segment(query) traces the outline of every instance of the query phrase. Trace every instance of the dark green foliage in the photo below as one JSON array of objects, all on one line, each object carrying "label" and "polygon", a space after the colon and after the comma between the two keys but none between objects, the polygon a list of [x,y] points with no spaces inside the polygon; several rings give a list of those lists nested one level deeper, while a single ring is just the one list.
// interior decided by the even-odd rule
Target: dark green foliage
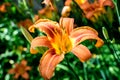
[{"label": "dark green foliage", "polygon": [[[61,63],[57,65],[54,75],[51,80],[102,80],[120,80],[120,23],[118,19],[119,18],[120,20],[120,4],[119,6],[120,0],[113,0],[116,5],[117,6],[113,9],[106,7],[107,13],[99,17],[98,21],[94,22],[92,22],[84,17],[83,16],[82,11],[77,4],[73,1],[71,5],[72,9],[70,13],[70,17],[75,19],[75,23],[79,26],[86,26],[86,25],[94,28],[98,31],[99,35],[99,37],[103,39],[104,41],[104,45],[100,48],[96,48],[94,45],[96,41],[90,42],[92,41],[85,41],[81,43],[83,44],[89,48],[91,52],[94,56],[91,59],[84,63],[80,62],[77,57],[75,57],[72,53],[66,54],[65,58]],[[13,75],[9,74],[8,75],[8,70],[12,68],[14,63],[18,63],[23,59],[27,60],[28,62],[28,66],[32,66],[32,70],[28,71],[30,77],[28,78],[31,80],[43,80],[39,73],[38,66],[39,68],[39,61],[43,53],[41,55],[41,52],[37,54],[31,54],[29,50],[30,48],[30,43],[26,40],[17,24],[18,22],[27,18],[28,18],[34,21],[33,18],[34,14],[36,14],[38,10],[42,8],[43,6],[37,4],[38,7],[35,6],[36,3],[34,3],[34,7],[30,5],[29,0],[1,0],[0,3],[1,4],[5,2],[10,2],[11,6],[7,8],[7,12],[5,13],[1,13],[0,11],[0,80],[13,80]],[[54,14],[58,16],[54,16],[53,20],[59,21],[60,16],[64,1],[65,0],[55,0],[56,5],[57,3],[58,12]],[[106,40],[102,32],[102,27],[106,28],[109,38]],[[44,33],[37,31],[36,30],[35,34],[31,33],[30,34],[34,37],[38,36],[39,35],[45,35]],[[43,2],[40,0],[41,1],[35,0],[31,0],[34,2]],[[22,80],[24,79],[20,76],[18,80]],[[27,50],[23,50],[24,47]],[[39,48],[42,49],[44,48]]]}]

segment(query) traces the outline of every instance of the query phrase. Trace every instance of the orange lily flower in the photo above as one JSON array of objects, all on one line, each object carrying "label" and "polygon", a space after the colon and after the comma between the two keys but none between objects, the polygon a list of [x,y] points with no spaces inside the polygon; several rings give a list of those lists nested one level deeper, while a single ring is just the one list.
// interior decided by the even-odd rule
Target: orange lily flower
[{"label": "orange lily flower", "polygon": [[56,6],[52,4],[53,2],[53,0],[45,0],[41,3],[45,4],[45,7],[39,10],[38,13],[40,16],[40,17],[44,17],[42,18],[46,17],[51,19],[53,16],[53,12],[57,11],[56,7],[54,7]]},{"label": "orange lily flower", "polygon": [[75,1],[80,7],[83,11],[86,17],[86,18],[91,19],[93,19],[95,16],[96,20],[100,14],[101,16],[101,13],[105,13],[105,8],[103,7],[108,6],[110,6],[112,9],[114,6],[114,5],[112,1],[113,0],[95,0],[95,1],[90,3],[88,0],[75,0]]},{"label": "orange lily flower", "polygon": [[47,7],[44,8],[38,11],[38,15],[39,13],[40,17],[42,17],[45,18],[43,17],[52,18],[52,16],[53,10],[51,8]]},{"label": "orange lily flower", "polygon": [[27,72],[27,71],[32,69],[31,68],[30,66],[27,66],[27,61],[26,60],[22,60],[20,64],[16,63],[15,66],[15,68],[9,70],[8,73],[11,74],[15,74],[14,77],[16,79],[20,78],[18,77],[20,76],[25,79],[27,79],[25,80],[29,79],[29,76]]},{"label": "orange lily flower", "polygon": [[0,12],[4,13],[8,11],[7,10],[6,7],[10,6],[10,3],[6,2],[7,3],[2,3],[4,4],[0,5]]},{"label": "orange lily flower", "polygon": [[81,44],[78,44],[88,39],[93,39],[97,40],[97,43],[94,45],[97,47],[99,47],[103,45],[103,41],[98,37],[98,35],[97,31],[92,28],[87,26],[81,27],[80,27],[73,29],[74,18],[61,18],[59,24],[56,22],[46,19],[40,19],[33,25],[28,29],[33,33],[35,28],[39,29],[39,30],[44,32],[48,36],[42,36],[36,37],[36,38],[32,40],[31,44],[31,48],[30,49],[31,53],[34,53],[36,47],[40,47],[42,46],[50,48],[43,54],[43,55],[40,61],[39,68],[41,74],[44,78],[45,79],[50,79],[52,76],[56,65],[61,62],[64,58],[64,55],[69,52],[71,51],[73,54],[79,58],[79,60],[83,62],[88,60],[88,59],[92,57],[92,55],[88,49],[88,48]]}]

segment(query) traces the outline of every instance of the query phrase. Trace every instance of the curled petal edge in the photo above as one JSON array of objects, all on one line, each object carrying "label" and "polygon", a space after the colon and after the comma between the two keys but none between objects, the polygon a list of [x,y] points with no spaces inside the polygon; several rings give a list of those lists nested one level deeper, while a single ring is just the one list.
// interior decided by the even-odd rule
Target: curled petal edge
[{"label": "curled petal edge", "polygon": [[73,54],[77,57],[78,57],[81,62],[85,62],[86,61],[92,57],[92,55],[86,46],[85,46],[81,44],[82,45],[79,45],[72,49]]},{"label": "curled petal edge", "polygon": [[39,67],[40,73],[44,79],[50,79],[53,75],[53,73],[57,64],[61,62],[64,58],[64,55],[63,54],[59,55],[56,54],[54,49],[50,49],[47,51],[46,52],[42,57],[40,61]]}]

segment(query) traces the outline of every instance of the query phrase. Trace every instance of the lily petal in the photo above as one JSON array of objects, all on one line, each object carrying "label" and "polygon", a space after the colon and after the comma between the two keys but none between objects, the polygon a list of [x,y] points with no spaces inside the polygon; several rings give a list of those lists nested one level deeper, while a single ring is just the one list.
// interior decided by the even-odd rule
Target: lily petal
[{"label": "lily petal", "polygon": [[51,2],[50,0],[44,0],[42,3],[48,6],[52,3]]},{"label": "lily petal", "polygon": [[73,30],[70,35],[71,40],[73,40],[73,44],[76,44],[73,46],[76,46],[77,45],[83,41],[87,40],[88,39],[93,39],[97,40],[97,44],[96,42],[95,46],[98,47],[102,46],[104,42],[98,37],[98,35],[97,31],[92,28],[88,27],[84,26],[86,27],[80,27]]},{"label": "lily petal", "polygon": [[45,79],[50,79],[53,75],[54,70],[57,64],[61,62],[64,58],[64,57],[63,53],[62,55],[58,55],[56,54],[54,49],[49,49],[42,57],[40,61],[39,69],[41,74],[44,78]]},{"label": "lily petal", "polygon": [[72,29],[74,30],[70,33],[73,34],[75,33],[75,35],[77,31],[78,33],[76,34],[86,31],[90,31],[96,34],[97,36],[98,34],[98,32],[94,29],[88,26],[82,26],[74,29]]},{"label": "lily petal", "polygon": [[24,79],[29,79],[29,76],[27,72],[26,72],[21,75]]},{"label": "lily petal", "polygon": [[52,5],[51,0],[44,0],[42,3],[46,5],[46,6],[52,8],[50,9],[54,10],[54,6]]},{"label": "lily petal", "polygon": [[86,18],[90,19],[93,15],[94,15],[95,11],[89,11],[88,13],[87,11]]},{"label": "lily petal", "polygon": [[101,8],[103,6],[110,6],[112,9],[114,6],[114,5],[112,1],[113,0],[98,0],[100,4]]},{"label": "lily petal", "polygon": [[75,2],[79,5],[83,4],[87,1],[85,0],[75,0]]},{"label": "lily petal", "polygon": [[72,18],[61,18],[60,21],[60,28],[61,26],[64,30],[65,28],[66,33],[68,33],[68,36],[73,29],[74,21],[74,19]]},{"label": "lily petal", "polygon": [[43,46],[46,47],[50,48],[51,46],[50,42],[46,36],[42,36],[40,37],[36,37],[36,38],[32,40],[31,44],[31,48],[30,49],[31,53],[34,53],[34,49],[37,47]]},{"label": "lily petal", "polygon": [[30,52],[33,54],[37,54],[38,52],[38,51],[32,48],[30,48]]},{"label": "lily petal", "polygon": [[83,62],[86,61],[92,57],[92,55],[88,49],[88,48],[81,44],[82,45],[79,45],[72,49],[73,55],[74,53],[76,57],[77,56],[79,59],[79,60]]},{"label": "lily petal", "polygon": [[11,69],[7,72],[10,74],[14,74],[15,72],[15,70],[13,69]]},{"label": "lily petal", "polygon": [[26,72],[27,70],[31,70],[31,68],[32,67],[29,66],[25,67]]},{"label": "lily petal", "polygon": [[22,65],[26,66],[27,65],[27,61],[26,60],[22,60],[21,63]]},{"label": "lily petal", "polygon": [[19,79],[17,78],[21,75],[18,73],[17,72],[14,76],[15,79]]},{"label": "lily petal", "polygon": [[51,38],[54,38],[56,32],[60,34],[61,33],[61,29],[59,28],[59,24],[57,22],[46,19],[40,19],[36,22],[34,22],[36,23],[29,28],[30,31],[34,31],[34,28],[36,28],[45,33],[46,33],[47,36]]}]

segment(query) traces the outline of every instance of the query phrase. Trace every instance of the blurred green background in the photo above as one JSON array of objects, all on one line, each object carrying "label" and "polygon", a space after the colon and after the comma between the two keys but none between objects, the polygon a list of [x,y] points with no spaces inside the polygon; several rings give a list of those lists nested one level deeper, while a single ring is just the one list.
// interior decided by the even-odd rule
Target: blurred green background
[{"label": "blurred green background", "polygon": [[[97,48],[94,46],[94,42],[88,41],[84,41],[82,44],[86,45],[90,50],[93,55],[91,59],[84,63],[80,62],[74,55],[70,53],[65,56],[66,57],[61,63],[57,65],[53,78],[50,80],[120,80],[120,15],[120,7],[119,5],[120,1],[118,0],[113,0],[115,7],[111,9],[110,7],[105,7],[107,12],[108,13],[104,14],[95,21],[97,22],[93,22],[84,17],[80,8],[75,2],[74,0],[73,0],[72,5],[71,3],[72,9],[69,16],[70,17],[75,19],[75,24],[79,26],[83,26],[85,25],[90,26],[97,30],[99,34],[99,37],[103,39],[104,40],[104,44],[101,48]],[[45,7],[45,5],[41,4],[42,0],[0,0],[0,80],[14,80],[13,78],[14,74],[12,75],[8,73],[9,69],[13,68],[15,63],[20,63],[20,61],[24,59],[27,60],[28,64],[27,65],[32,67],[32,70],[28,71],[29,76],[29,80],[43,80],[43,79],[40,75],[38,69],[39,61],[42,55],[41,53],[37,54],[34,55],[30,53],[29,49],[30,47],[30,43],[26,40],[21,31],[20,28],[21,25],[28,29],[29,25],[29,24],[33,24],[35,21],[34,16],[37,15],[39,10]],[[54,11],[51,13],[52,17],[40,14],[39,15],[40,18],[48,18],[55,21],[59,21],[59,20],[61,16],[61,12],[64,5],[65,0],[54,0],[54,4],[56,5],[57,11]],[[5,6],[6,11],[2,11],[1,5],[5,3],[10,3]],[[35,32],[37,33],[32,33],[30,34],[34,37],[43,33]],[[24,22],[27,18],[28,19],[32,21]],[[21,77],[19,77],[18,80],[25,80]],[[110,38],[106,38],[107,32],[109,37]],[[105,33],[102,32],[104,31]]]}]

